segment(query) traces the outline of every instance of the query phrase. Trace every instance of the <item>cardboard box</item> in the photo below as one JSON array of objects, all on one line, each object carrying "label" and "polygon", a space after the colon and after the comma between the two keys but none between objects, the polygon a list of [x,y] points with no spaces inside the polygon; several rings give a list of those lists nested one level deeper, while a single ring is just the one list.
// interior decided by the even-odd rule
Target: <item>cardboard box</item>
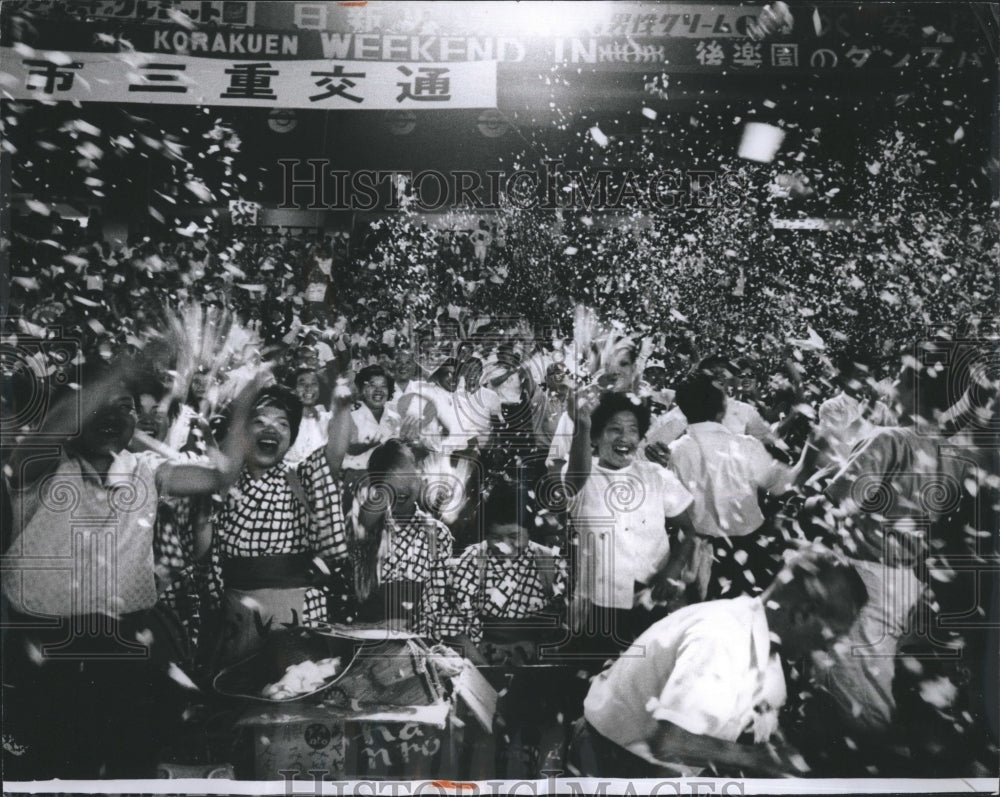
[{"label": "cardboard box", "polygon": [[247,718],[240,723],[249,727],[252,733],[254,758],[253,777],[258,780],[345,780],[361,778],[375,780],[420,780],[439,776],[453,759],[449,726],[451,703],[439,704],[377,714],[339,717],[315,708],[311,717]]}]

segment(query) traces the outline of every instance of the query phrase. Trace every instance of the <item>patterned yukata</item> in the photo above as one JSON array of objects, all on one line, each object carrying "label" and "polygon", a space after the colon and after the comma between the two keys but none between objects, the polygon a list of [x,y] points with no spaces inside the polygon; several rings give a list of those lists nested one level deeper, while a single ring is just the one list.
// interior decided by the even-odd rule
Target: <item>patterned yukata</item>
[{"label": "patterned yukata", "polygon": [[512,620],[529,618],[560,602],[564,595],[567,578],[567,562],[551,549],[531,541],[520,555],[513,557],[496,555],[484,540],[471,546],[449,564],[447,572],[435,573],[425,593],[425,601],[421,614],[420,632],[435,638],[446,638],[466,634],[477,646],[484,640],[483,620]]},{"label": "patterned yukata", "polygon": [[453,537],[446,525],[418,507],[413,517],[400,527],[392,517],[388,515],[383,537],[379,574],[380,583],[408,580],[425,583],[431,579],[431,574],[453,555]]},{"label": "patterned yukata", "polygon": [[[395,598],[407,601],[414,600],[417,604],[411,610],[419,610],[424,603],[421,597],[414,598],[414,588],[422,595],[433,579],[439,575],[452,555],[454,543],[453,536],[446,525],[418,507],[413,516],[400,525],[389,513],[386,517],[378,553],[378,586],[398,585],[402,589],[388,590]],[[352,556],[358,559],[353,563],[356,568],[362,566],[360,561],[365,555],[365,545],[359,544],[353,547]],[[356,503],[351,515],[351,527],[357,529],[360,504]],[[368,608],[370,612],[377,604],[377,598]],[[390,608],[389,613],[394,616],[398,611],[394,608]],[[404,611],[405,616],[411,616],[410,611]],[[410,592],[405,591],[407,587],[412,588]]]},{"label": "patterned yukata", "polygon": [[[309,505],[308,509],[295,494],[286,474],[291,467],[282,460],[256,480],[246,468],[226,497],[223,507],[215,519],[215,536],[221,561],[225,567],[226,560],[289,554],[311,553],[326,558],[344,559],[346,565],[347,543],[338,479],[330,468],[325,449],[320,447],[295,467]],[[348,601],[344,596],[330,594],[326,588],[311,587],[306,590],[303,623],[330,622],[337,609]]]},{"label": "patterned yukata", "polygon": [[153,542],[154,556],[158,579],[164,579],[160,599],[176,613],[186,633],[189,644],[196,650],[204,625],[218,609],[221,595],[221,577],[211,555],[196,560],[194,556],[194,525],[199,519],[198,502],[209,499],[198,497],[190,498],[160,497]]}]

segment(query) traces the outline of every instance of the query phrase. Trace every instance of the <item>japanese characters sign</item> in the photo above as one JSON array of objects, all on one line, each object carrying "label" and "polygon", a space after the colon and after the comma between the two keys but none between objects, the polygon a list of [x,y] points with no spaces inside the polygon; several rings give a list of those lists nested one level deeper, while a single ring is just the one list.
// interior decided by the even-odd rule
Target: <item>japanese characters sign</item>
[{"label": "japanese characters sign", "polygon": [[254,25],[255,2],[250,0],[153,0],[26,0],[17,6],[18,11],[44,16],[59,15],[70,18],[168,24],[205,24],[243,27]]},{"label": "japanese characters sign", "polygon": [[984,69],[989,62],[986,46],[927,37],[919,41],[898,40],[872,41],[809,37],[761,42],[730,37],[676,38],[649,36],[584,36],[526,37],[515,35],[482,35],[468,36],[379,34],[345,34],[311,30],[291,31],[256,29],[195,29],[136,24],[113,27],[54,22],[19,44],[52,51],[117,53],[129,60],[137,52],[175,59],[260,60],[268,63],[321,60],[361,63],[385,62],[403,66],[492,61],[516,67],[592,65],[603,70],[644,72],[652,64],[667,70],[698,72],[737,70],[779,71],[873,70],[913,70]]},{"label": "japanese characters sign", "polygon": [[269,60],[265,54],[253,60],[212,59],[173,55],[166,56],[34,51],[24,47],[0,48],[0,60],[5,74],[0,77],[7,92],[15,99],[116,102],[141,102],[281,108],[355,109],[496,108],[497,69],[494,61],[461,63],[343,62],[328,60]]},{"label": "japanese characters sign", "polygon": [[[516,33],[524,29],[525,15],[507,2],[481,2],[464,7],[460,19],[447,4],[432,2],[410,2],[403,4],[383,2],[353,3],[316,2],[263,3],[258,9],[259,24],[277,28],[361,33],[378,30],[393,33],[414,33],[428,27],[442,30],[462,28],[468,31],[502,29],[503,33]],[[697,38],[708,36],[745,36],[748,22],[756,18],[764,4],[744,5],[739,4],[715,5],[664,3],[597,3],[589,5],[563,6],[553,3],[552,15],[565,14],[567,22],[573,17],[580,32],[596,36],[637,35]]]}]

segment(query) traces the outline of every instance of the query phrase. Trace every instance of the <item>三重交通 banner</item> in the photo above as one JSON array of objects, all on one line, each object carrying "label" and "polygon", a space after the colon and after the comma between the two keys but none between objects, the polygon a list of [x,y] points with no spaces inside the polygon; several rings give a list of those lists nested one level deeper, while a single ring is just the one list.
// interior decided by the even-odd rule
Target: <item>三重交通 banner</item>
[{"label": "\u4e09\u91cd\u4ea4\u901a banner", "polygon": [[18,46],[0,48],[0,85],[7,96],[21,100],[41,100],[160,103],[254,107],[380,110],[431,108],[491,108],[497,105],[497,69],[495,61],[438,63],[360,62],[321,60],[268,60],[266,54],[253,60],[214,59],[175,55],[163,56],[132,53],[48,52]]}]

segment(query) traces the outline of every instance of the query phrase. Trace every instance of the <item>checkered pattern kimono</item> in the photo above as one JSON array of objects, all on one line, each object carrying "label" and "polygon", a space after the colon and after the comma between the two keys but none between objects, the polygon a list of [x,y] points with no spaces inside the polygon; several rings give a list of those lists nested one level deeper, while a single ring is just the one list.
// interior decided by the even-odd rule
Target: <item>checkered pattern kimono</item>
[{"label": "checkered pattern kimono", "polygon": [[567,568],[565,560],[550,549],[533,542],[517,557],[498,556],[485,541],[469,547],[456,559],[450,561],[446,570],[439,570],[434,573],[424,595],[419,628],[421,633],[436,638],[445,638],[465,634],[478,645],[483,639],[483,619],[522,619],[530,617],[565,595]]},{"label": "checkered pattern kimono", "polygon": [[208,500],[204,498],[172,497],[161,497],[158,508],[153,543],[155,562],[159,578],[168,581],[159,598],[175,611],[185,630],[192,646],[197,647],[203,622],[219,609],[221,592],[221,577],[211,555],[196,561],[194,555],[194,540],[195,524],[199,519],[199,502]]},{"label": "checkered pattern kimono", "polygon": [[386,524],[383,533],[383,546],[380,555],[379,578],[381,584],[405,580],[426,583],[431,579],[432,572],[453,555],[453,537],[446,525],[418,508],[413,517],[400,527],[390,515],[386,519]]},{"label": "checkered pattern kimono", "polygon": [[[295,467],[309,506],[296,496],[286,473],[291,468],[283,460],[256,479],[245,469],[226,497],[222,508],[215,518],[215,538],[221,559],[303,553],[310,552],[324,557],[343,558],[346,565],[347,545],[339,480],[330,468],[324,448],[319,448]],[[309,588],[306,595],[304,623],[330,621],[328,598],[336,605],[347,601],[346,596],[328,596],[321,588]]]}]

